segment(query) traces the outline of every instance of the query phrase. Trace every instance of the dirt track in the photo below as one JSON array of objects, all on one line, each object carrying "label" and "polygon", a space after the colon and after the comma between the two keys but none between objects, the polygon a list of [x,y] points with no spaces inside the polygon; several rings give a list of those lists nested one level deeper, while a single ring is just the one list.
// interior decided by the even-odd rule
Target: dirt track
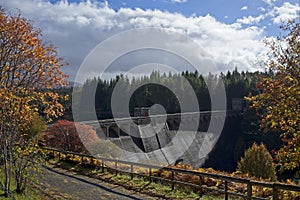
[{"label": "dirt track", "polygon": [[147,199],[155,199],[150,197],[141,194],[137,194],[133,191],[127,190],[120,186],[107,183],[99,180],[76,174],[76,173],[61,169],[52,167],[50,168],[46,167],[43,171],[40,181],[39,185],[42,190],[50,195],[55,199],[93,200],[124,199],[132,200]]}]

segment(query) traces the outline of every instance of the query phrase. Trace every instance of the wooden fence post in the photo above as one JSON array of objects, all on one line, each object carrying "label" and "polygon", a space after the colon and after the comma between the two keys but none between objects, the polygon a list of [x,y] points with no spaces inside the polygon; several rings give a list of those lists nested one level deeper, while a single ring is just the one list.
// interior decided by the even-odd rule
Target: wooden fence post
[{"label": "wooden fence post", "polygon": [[275,183],[273,183],[272,190],[273,188],[273,193],[272,191],[273,195],[272,193],[273,200],[278,200],[279,199],[278,196],[278,188],[277,188]]},{"label": "wooden fence post", "polygon": [[152,168],[150,166],[149,171],[149,181],[151,184],[152,180],[152,176],[151,178],[152,174]]},{"label": "wooden fence post", "polygon": [[225,196],[225,200],[228,200],[228,183],[226,179],[224,184],[225,184],[224,190],[225,190],[224,194]]},{"label": "wooden fence post", "polygon": [[133,180],[133,175],[134,171],[133,168],[133,164],[131,164],[130,169],[131,176],[131,180]]},{"label": "wooden fence post", "polygon": [[101,160],[101,165],[102,173],[104,173],[104,162],[105,161]]},{"label": "wooden fence post", "polygon": [[173,191],[175,187],[174,178],[174,171],[172,171],[172,189]]},{"label": "wooden fence post", "polygon": [[247,199],[251,200],[252,194],[252,185],[250,179],[247,183]]},{"label": "wooden fence post", "polygon": [[199,175],[199,186],[200,194],[204,193],[203,192],[202,186],[203,184],[203,180],[201,175]]}]

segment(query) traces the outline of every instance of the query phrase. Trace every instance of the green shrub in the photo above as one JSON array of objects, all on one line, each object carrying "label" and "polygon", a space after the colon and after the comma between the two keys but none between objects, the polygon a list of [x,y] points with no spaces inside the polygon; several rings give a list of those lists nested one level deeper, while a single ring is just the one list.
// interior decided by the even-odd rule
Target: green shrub
[{"label": "green shrub", "polygon": [[237,171],[242,172],[240,173],[248,174],[251,176],[257,177],[258,178],[269,179],[273,181],[276,180],[275,171],[275,166],[273,162],[273,160],[270,154],[266,148],[263,144],[259,145],[255,143],[254,143],[251,148],[250,148],[246,150],[243,159],[242,157],[240,161],[238,164]]},{"label": "green shrub", "polygon": [[99,139],[90,145],[88,149],[91,154],[93,155],[97,155],[103,157],[118,159],[119,159],[122,154],[122,149],[112,142],[108,140]]}]

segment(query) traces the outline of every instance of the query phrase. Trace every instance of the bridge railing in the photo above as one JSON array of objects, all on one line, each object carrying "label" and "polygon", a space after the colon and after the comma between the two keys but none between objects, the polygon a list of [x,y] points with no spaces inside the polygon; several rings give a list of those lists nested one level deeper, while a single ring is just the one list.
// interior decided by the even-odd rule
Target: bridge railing
[{"label": "bridge railing", "polygon": [[92,124],[98,123],[103,124],[109,124],[118,122],[120,123],[124,122],[125,123],[129,121],[141,120],[151,118],[157,119],[162,118],[164,119],[166,117],[169,119],[181,117],[187,117],[195,115],[205,116],[218,115],[231,115],[239,113],[240,115],[241,111],[231,110],[215,110],[213,111],[208,111],[194,112],[178,113],[159,115],[142,116],[134,117],[128,117],[109,119],[100,120],[88,121],[81,121],[80,123],[89,125]]},{"label": "bridge railing", "polygon": [[[104,163],[106,162],[110,162],[114,163],[114,168],[116,175],[121,172],[124,172],[118,169],[118,165],[128,165],[130,170],[125,172],[131,175],[132,180],[134,175],[144,176],[148,177],[150,182],[156,179],[162,181],[170,182],[172,190],[175,188],[175,184],[183,185],[205,190],[212,191],[224,194],[224,199],[228,199],[230,195],[243,198],[244,199],[249,199],[266,200],[271,198],[266,198],[255,196],[253,196],[253,187],[257,187],[268,188],[272,191],[272,200],[279,200],[279,190],[298,192],[300,197],[300,186],[296,185],[292,185],[280,183],[270,182],[265,182],[252,180],[245,178],[241,178],[218,174],[209,173],[183,169],[174,168],[170,167],[164,167],[156,165],[126,161],[122,160],[115,159],[102,157],[95,157],[91,155],[67,151],[60,150],[52,148],[44,147],[40,148],[50,153],[55,157],[62,159],[62,155],[67,156],[80,156],[83,162],[84,158],[90,159],[90,163],[94,163],[96,160],[101,162],[100,166],[103,173],[105,168],[111,168]],[[224,185],[223,189],[215,187],[209,187],[202,183],[203,178],[211,178],[216,180],[223,181]],[[190,175],[194,176],[199,177],[199,184],[189,182],[180,180],[176,180],[175,176],[179,174],[184,175]],[[235,183],[244,184],[247,192],[245,193],[230,191],[229,188],[229,183]],[[158,170],[165,171],[171,173],[171,178],[165,178],[158,176],[154,176],[153,170]],[[146,174],[138,174],[134,172],[134,167],[138,167],[147,169],[148,173]]]}]

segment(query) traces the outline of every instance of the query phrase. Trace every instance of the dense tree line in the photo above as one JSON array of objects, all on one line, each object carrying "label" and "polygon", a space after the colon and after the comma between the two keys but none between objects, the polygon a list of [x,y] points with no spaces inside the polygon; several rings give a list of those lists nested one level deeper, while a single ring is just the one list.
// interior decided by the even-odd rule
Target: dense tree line
[{"label": "dense tree line", "polygon": [[[133,94],[130,99],[129,110],[132,116],[135,107],[150,107],[155,104],[161,104],[166,109],[167,113],[177,113],[181,111],[179,103],[173,91],[167,88],[174,88],[182,94],[179,95],[185,95],[186,90],[186,86],[181,79],[186,79],[192,87],[198,99],[199,107],[201,111],[207,111],[211,109],[211,102],[210,95],[216,95],[221,86],[220,82],[223,81],[227,97],[227,109],[232,109],[232,98],[238,98],[243,100],[243,97],[250,93],[255,94],[258,92],[256,86],[260,76],[268,73],[258,72],[240,72],[236,69],[231,72],[229,71],[225,74],[222,73],[218,75],[213,74],[203,75],[196,71],[194,72],[185,71],[180,74],[167,74],[154,71],[148,76],[144,76],[130,79],[122,75],[117,76],[110,80],[105,80],[98,78],[88,79],[83,85],[81,89],[81,105],[84,105],[85,97],[85,93],[91,92],[91,88],[97,85],[95,97],[95,108],[99,119],[103,119],[112,118],[111,107],[111,99],[113,91],[118,82],[122,82],[123,91],[129,94],[131,91]],[[212,88],[211,94],[209,94],[208,86]],[[87,113],[82,113],[88,117],[88,110]],[[66,110],[72,111],[67,106]],[[69,120],[70,116],[66,115]]]}]

